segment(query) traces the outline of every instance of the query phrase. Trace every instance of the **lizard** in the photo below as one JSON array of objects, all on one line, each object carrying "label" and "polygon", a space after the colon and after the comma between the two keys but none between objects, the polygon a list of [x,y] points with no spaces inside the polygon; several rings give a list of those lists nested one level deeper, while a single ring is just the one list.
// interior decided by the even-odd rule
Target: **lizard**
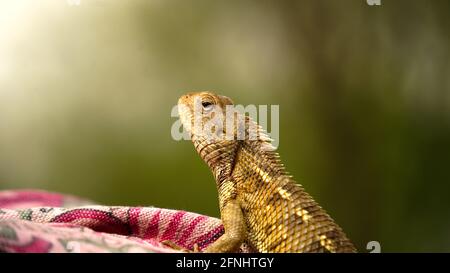
[{"label": "lizard", "polygon": [[[262,253],[319,252],[331,253],[340,252],[356,252],[355,248],[343,231],[317,202],[289,175],[265,130],[249,117],[237,111],[226,111],[234,106],[233,102],[230,98],[207,91],[186,93],[178,99],[178,110],[181,122],[189,134],[198,153],[209,167],[215,177],[218,194],[221,219],[224,227],[224,234],[202,251],[205,252],[237,252],[242,244],[246,243],[254,251]],[[209,126],[209,130],[204,130]]]}]

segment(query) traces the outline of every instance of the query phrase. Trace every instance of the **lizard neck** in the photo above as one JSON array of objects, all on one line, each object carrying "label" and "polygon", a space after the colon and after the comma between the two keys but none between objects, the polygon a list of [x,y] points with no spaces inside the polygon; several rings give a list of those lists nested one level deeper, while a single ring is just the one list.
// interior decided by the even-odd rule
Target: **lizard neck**
[{"label": "lizard neck", "polygon": [[[219,188],[223,181],[228,180],[233,176],[233,172],[239,162],[240,165],[244,164],[247,169],[246,176],[250,175],[257,176],[261,181],[275,178],[281,175],[287,174],[283,165],[280,160],[279,156],[269,142],[261,140],[231,140],[211,141],[205,138],[196,136],[192,136],[193,143],[197,151],[201,157],[209,167],[212,172]],[[238,177],[237,181],[241,181],[243,177]]]},{"label": "lizard neck", "polygon": [[266,147],[267,143],[262,143],[258,141],[245,141],[240,148],[237,157],[233,172],[236,181],[243,183],[248,180],[259,181],[260,185],[269,184],[276,180],[282,176],[287,176],[288,174],[280,160],[278,153],[272,150],[267,150]]},{"label": "lizard neck", "polygon": [[209,138],[199,135],[192,134],[191,138],[197,151],[201,157],[209,167],[214,174],[218,188],[223,181],[230,179],[237,164],[246,164],[251,168],[249,174],[252,172],[257,175],[262,179],[267,179],[267,173],[272,177],[286,174],[284,167],[279,158],[279,156],[271,142],[272,141],[263,128],[248,117],[243,117],[239,114],[240,118],[239,120],[243,122],[241,127],[238,126],[234,128],[236,137],[241,129],[245,131],[243,140],[234,139],[230,140]]},{"label": "lizard neck", "polygon": [[231,176],[236,160],[237,155],[241,144],[239,141],[231,140],[221,140],[219,141],[215,140],[213,141],[203,137],[196,136],[192,136],[192,140],[194,144],[195,148],[200,156],[205,162],[208,165],[214,176],[218,185],[225,180]]}]

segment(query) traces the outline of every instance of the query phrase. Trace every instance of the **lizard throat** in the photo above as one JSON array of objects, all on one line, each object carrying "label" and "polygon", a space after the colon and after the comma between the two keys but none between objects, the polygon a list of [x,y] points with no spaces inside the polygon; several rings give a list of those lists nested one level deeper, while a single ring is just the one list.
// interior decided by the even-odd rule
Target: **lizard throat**
[{"label": "lizard throat", "polygon": [[241,141],[231,140],[212,141],[201,137],[192,136],[192,140],[197,151],[200,156],[209,167],[213,173],[215,177],[218,182],[230,177],[236,161],[236,157],[238,153]]}]

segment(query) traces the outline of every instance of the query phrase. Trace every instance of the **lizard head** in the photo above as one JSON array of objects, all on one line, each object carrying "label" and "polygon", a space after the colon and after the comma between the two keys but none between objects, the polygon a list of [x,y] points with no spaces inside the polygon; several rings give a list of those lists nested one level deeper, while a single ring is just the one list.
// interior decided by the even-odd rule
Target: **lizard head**
[{"label": "lizard head", "polygon": [[191,136],[204,137],[217,137],[221,134],[225,133],[224,125],[226,114],[227,105],[234,105],[230,98],[212,93],[213,92],[203,91],[201,92],[196,92],[188,93],[180,97],[178,101],[178,110],[182,124],[191,134]]},{"label": "lizard head", "polygon": [[[178,110],[181,121],[184,127],[190,134],[195,147],[199,154],[212,170],[216,178],[216,181],[221,181],[231,173],[232,166],[234,165],[235,155],[240,142],[230,139],[226,139],[226,120],[228,120],[229,113],[236,113],[230,110],[233,104],[232,100],[227,97],[208,92],[194,92],[182,95],[178,101]],[[235,128],[231,128],[230,132],[234,133]]]},{"label": "lizard head", "polygon": [[263,129],[250,118],[240,113],[238,109],[235,109],[233,102],[230,98],[206,91],[196,92],[188,93],[180,97],[178,101],[178,110],[181,122],[187,131],[191,134],[192,140],[198,139],[207,140],[208,143],[219,142],[223,144],[229,141],[241,140],[250,141],[254,144],[262,144],[261,148],[272,150],[274,149],[269,142],[273,141],[267,135]]},{"label": "lizard head", "polygon": [[271,140],[257,124],[248,117],[242,114],[235,108],[231,99],[227,97],[204,91],[188,93],[180,97],[178,101],[178,110],[181,121],[184,127],[190,134],[196,150],[213,171],[217,181],[220,181],[229,175],[235,163],[236,155],[239,149],[245,141],[247,149],[253,149],[254,153],[264,157],[274,162],[274,164],[278,162],[276,156],[273,152],[274,148],[270,143]]}]

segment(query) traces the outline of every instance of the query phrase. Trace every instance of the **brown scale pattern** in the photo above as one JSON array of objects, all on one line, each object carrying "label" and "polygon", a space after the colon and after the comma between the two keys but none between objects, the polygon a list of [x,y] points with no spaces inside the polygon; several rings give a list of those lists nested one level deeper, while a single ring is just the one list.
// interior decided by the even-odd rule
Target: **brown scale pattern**
[{"label": "brown scale pattern", "polygon": [[[275,152],[255,151],[258,145],[257,141],[253,143],[246,141],[240,148],[233,171],[232,175],[237,187],[237,197],[241,205],[246,221],[249,244],[259,252],[355,252],[355,249],[343,232],[320,206],[296,183],[285,172]],[[273,164],[260,164],[263,162],[270,162]]]},{"label": "brown scale pattern", "polygon": [[[244,227],[245,240],[253,250],[260,252],[355,252],[356,250],[341,229],[331,218],[312,198],[309,194],[286,173],[277,153],[273,151],[270,140],[260,126],[246,117],[243,126],[248,137],[248,128],[258,127],[257,140],[212,140],[191,132],[194,145],[199,154],[210,168],[215,177],[218,190],[222,220],[228,224],[229,228],[236,227]],[[229,99],[209,92],[188,93],[181,97],[179,103],[188,107],[180,112],[184,124],[192,122],[193,104],[193,98],[200,97],[204,101],[223,107],[233,102]],[[231,251],[222,244],[213,251]],[[238,203],[237,211],[224,208],[236,205],[236,199]],[[239,131],[241,127],[234,127],[234,136]],[[208,121],[208,115],[203,115],[203,122]]]}]

